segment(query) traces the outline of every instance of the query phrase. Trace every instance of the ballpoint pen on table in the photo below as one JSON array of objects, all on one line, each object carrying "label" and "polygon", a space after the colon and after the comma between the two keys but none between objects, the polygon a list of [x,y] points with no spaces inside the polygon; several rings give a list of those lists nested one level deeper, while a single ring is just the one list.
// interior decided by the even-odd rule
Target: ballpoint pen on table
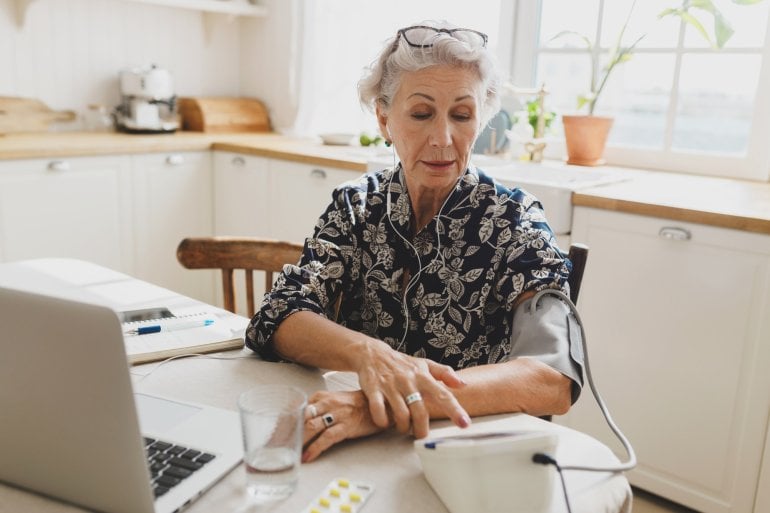
[{"label": "ballpoint pen on table", "polygon": [[161,332],[162,331],[174,331],[208,326],[216,322],[212,319],[199,319],[194,320],[175,322],[170,322],[162,324],[158,324],[139,327],[124,333],[128,335],[141,335]]}]

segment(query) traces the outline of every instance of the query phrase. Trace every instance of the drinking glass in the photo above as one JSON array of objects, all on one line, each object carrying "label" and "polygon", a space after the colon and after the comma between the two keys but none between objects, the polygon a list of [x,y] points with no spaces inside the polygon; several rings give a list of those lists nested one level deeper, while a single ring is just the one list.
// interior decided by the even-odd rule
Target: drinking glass
[{"label": "drinking glass", "polygon": [[244,449],[244,464],[246,473],[248,494],[255,502],[270,502],[284,499],[291,495],[295,489],[298,481],[303,435],[304,411],[306,404],[306,394],[293,386],[273,384],[257,386],[242,393],[238,400],[238,404],[242,425]]}]

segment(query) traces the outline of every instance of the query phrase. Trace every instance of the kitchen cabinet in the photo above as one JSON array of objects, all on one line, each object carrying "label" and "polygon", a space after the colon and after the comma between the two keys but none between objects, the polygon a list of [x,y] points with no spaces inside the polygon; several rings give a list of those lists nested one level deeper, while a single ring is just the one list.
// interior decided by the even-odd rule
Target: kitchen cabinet
[{"label": "kitchen cabinet", "polygon": [[64,257],[85,259],[120,271],[129,272],[133,269],[133,234],[131,230],[131,182],[129,157],[110,156],[106,157],[84,157],[60,159],[32,159],[0,161],[0,258],[4,261],[44,257]]},{"label": "kitchen cabinet", "polygon": [[352,171],[274,159],[270,159],[270,199],[273,213],[280,215],[281,223],[274,224],[273,237],[293,242],[304,243],[306,237],[311,236],[316,222],[332,199],[332,192],[337,185],[357,177],[361,174]]},{"label": "kitchen cabinet", "polygon": [[177,262],[176,247],[183,238],[188,237],[213,235],[213,177],[210,151],[200,152],[157,153],[132,156],[133,203],[135,242],[135,276],[147,281],[210,303],[214,299],[215,271],[191,271],[184,268]]},{"label": "kitchen cabinet", "polygon": [[[576,206],[573,219],[572,239],[588,244],[590,251],[578,305],[585,325],[591,365],[598,387],[614,418],[635,447],[640,464],[628,474],[632,484],[705,513],[747,513],[753,511],[761,474],[766,485],[770,462],[765,447],[770,409],[770,270],[770,236],[728,229]],[[597,437],[623,455],[622,449],[612,436],[587,390],[569,413],[557,421]],[[762,511],[767,511],[767,495],[756,498],[763,503]]]},{"label": "kitchen cabinet", "polygon": [[[243,236],[256,236],[302,243],[312,232],[316,221],[331,200],[331,193],[335,186],[358,175],[354,172],[338,169],[228,152],[216,151],[214,155],[215,177],[214,181],[215,231],[216,235]],[[236,272],[236,303],[240,314],[246,303],[242,284],[243,280],[241,272]],[[257,302],[265,291],[262,276],[255,276],[255,295]],[[221,289],[217,294],[217,301],[221,303]]]},{"label": "kitchen cabinet", "polygon": [[271,225],[282,219],[271,213],[270,194],[269,159],[262,157],[252,156],[229,152],[216,151],[213,156],[214,168],[214,230],[217,235],[272,237],[273,229]]}]

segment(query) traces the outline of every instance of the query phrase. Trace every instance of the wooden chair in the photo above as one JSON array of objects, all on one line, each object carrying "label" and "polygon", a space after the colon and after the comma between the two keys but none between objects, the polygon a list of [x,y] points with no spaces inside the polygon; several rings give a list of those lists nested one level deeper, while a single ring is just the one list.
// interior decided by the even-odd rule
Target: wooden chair
[{"label": "wooden chair", "polygon": [[253,271],[263,271],[265,275],[265,290],[271,290],[273,283],[273,273],[281,271],[284,264],[298,262],[304,247],[299,244],[253,237],[219,237],[185,238],[177,247],[177,259],[186,269],[220,269],[222,273],[222,281],[224,297],[224,308],[232,312],[236,311],[235,288],[233,278],[234,270],[244,270],[245,278],[248,317],[253,317],[255,310]]},{"label": "wooden chair", "polygon": [[581,243],[573,243],[570,247],[568,256],[574,266],[568,280],[570,287],[570,298],[575,305],[577,302],[588,254],[588,246]]}]

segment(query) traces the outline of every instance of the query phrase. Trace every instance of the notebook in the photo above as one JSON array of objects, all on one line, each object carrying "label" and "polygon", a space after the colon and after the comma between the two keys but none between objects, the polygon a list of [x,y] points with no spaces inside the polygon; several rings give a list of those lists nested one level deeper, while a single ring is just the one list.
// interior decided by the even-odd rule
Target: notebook
[{"label": "notebook", "polygon": [[[44,258],[0,264],[0,285],[99,304],[109,307],[122,316],[125,348],[129,361],[134,364],[160,360],[173,356],[183,354],[220,351],[243,347],[243,336],[248,319],[167,289],[87,261],[63,258]],[[185,329],[161,330],[155,333],[138,335],[134,333],[136,327],[161,325],[165,328],[187,322]],[[130,317],[144,311],[146,317]],[[208,324],[191,322],[195,320],[212,322]]]},{"label": "notebook", "polygon": [[[2,417],[0,424],[0,481],[94,510],[118,513],[174,512],[202,493],[240,462],[243,454],[239,418],[236,412],[133,392],[125,354],[122,325],[115,311],[103,306],[0,286],[0,354],[0,410]],[[172,449],[166,460],[176,464],[150,471],[147,453],[163,453]],[[161,495],[154,500],[153,482],[161,479]]]}]

